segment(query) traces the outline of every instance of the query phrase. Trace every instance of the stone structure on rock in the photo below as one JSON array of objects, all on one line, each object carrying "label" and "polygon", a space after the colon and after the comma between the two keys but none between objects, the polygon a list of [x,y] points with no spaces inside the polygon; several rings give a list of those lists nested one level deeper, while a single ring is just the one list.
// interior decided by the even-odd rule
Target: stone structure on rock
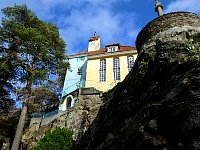
[{"label": "stone structure on rock", "polygon": [[[138,53],[140,53],[142,49],[142,46],[146,46],[148,42],[149,43],[156,42],[157,39],[166,39],[167,41],[167,36],[171,37],[172,38],[171,41],[174,40],[181,42],[182,41],[185,39],[188,40],[187,37],[183,37],[182,39],[182,35],[179,36],[174,33],[179,33],[186,32],[191,30],[195,30],[195,32],[199,31],[200,22],[199,18],[196,14],[188,12],[172,12],[174,13],[169,13],[164,15],[161,17],[155,19],[147,24],[141,31],[137,37],[136,46]],[[180,37],[179,38],[179,39],[176,38]]]},{"label": "stone structure on rock", "polygon": [[68,111],[62,111],[57,114],[54,115],[46,118],[32,118],[30,126],[25,132],[22,138],[22,145],[23,149],[28,149],[37,143],[44,135],[46,131],[50,129],[54,129],[58,127],[65,128],[67,128],[73,131],[73,139],[77,141],[79,140],[92,123],[98,113],[101,103],[102,103],[100,95],[96,94],[90,95],[83,93],[79,93],[82,94],[78,96],[78,99],[74,107],[72,108]]},{"label": "stone structure on rock", "polygon": [[141,149],[146,150],[164,149],[168,150],[179,149],[183,150],[196,149],[200,149],[200,87],[199,89],[200,81],[200,17],[195,14],[187,12],[177,12],[162,15],[145,26],[142,31],[138,34],[136,45],[139,55],[133,69],[127,76],[124,81],[107,94],[96,118],[93,122],[89,129],[81,139],[77,143],[74,148],[77,150],[102,150],[106,149],[113,150],[137,150]]}]

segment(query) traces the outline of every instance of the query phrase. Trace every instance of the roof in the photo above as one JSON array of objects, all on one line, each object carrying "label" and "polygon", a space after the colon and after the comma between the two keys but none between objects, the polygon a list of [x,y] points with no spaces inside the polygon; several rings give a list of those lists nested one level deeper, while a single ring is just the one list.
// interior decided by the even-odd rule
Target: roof
[{"label": "roof", "polygon": [[118,43],[110,43],[112,44],[108,44],[104,47],[116,46],[120,46],[120,44]]},{"label": "roof", "polygon": [[[89,51],[88,56],[99,55],[99,54],[103,54],[107,53],[107,49],[105,48],[100,48],[99,50],[90,52]],[[131,46],[119,46],[119,48],[117,52],[121,52],[125,51],[136,50],[136,48]]]},{"label": "roof", "polygon": [[89,42],[97,40],[101,37],[99,36],[93,36],[95,37],[91,37],[89,40]]},{"label": "roof", "polygon": [[88,51],[86,50],[84,51],[73,54],[67,56],[70,57],[81,55],[87,55],[88,53]]},{"label": "roof", "polygon": [[[91,56],[96,55],[103,54],[107,53],[107,49],[105,48],[101,48],[98,50],[89,52],[86,50],[82,52],[79,52],[75,54],[69,55],[69,57],[72,56],[86,55]],[[123,46],[119,45],[119,48],[117,52],[122,52],[127,51],[136,50],[136,47],[128,46]]]}]

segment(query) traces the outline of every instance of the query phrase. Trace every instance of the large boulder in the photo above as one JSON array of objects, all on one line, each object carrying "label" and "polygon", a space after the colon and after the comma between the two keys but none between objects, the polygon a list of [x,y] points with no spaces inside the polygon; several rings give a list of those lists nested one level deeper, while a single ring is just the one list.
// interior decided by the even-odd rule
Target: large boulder
[{"label": "large boulder", "polygon": [[[81,139],[75,145],[74,149],[87,150],[130,150],[153,150],[160,149],[164,150],[185,149],[200,149],[200,23],[200,19],[197,15],[189,13],[174,13],[165,15],[154,20],[153,23],[166,18],[174,25],[154,33],[152,29],[148,29],[149,23],[141,32],[138,36],[138,40],[137,47],[140,54],[132,70],[127,76],[123,82],[119,84],[105,96],[103,104],[96,118],[93,122],[89,129]],[[195,20],[184,20],[179,16],[191,17]],[[141,37],[145,35],[149,37],[144,37],[144,42]],[[158,29],[155,26],[154,30]],[[149,31],[153,33],[150,35]],[[178,18],[177,20],[174,16]]]}]

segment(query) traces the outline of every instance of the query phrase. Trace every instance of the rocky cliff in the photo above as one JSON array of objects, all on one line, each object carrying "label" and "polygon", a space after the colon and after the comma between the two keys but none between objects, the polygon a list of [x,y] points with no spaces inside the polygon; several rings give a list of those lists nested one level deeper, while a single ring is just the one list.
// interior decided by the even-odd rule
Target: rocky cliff
[{"label": "rocky cliff", "polygon": [[139,34],[137,40],[137,49],[140,54],[132,70],[127,76],[123,82],[119,84],[111,91],[107,93],[103,100],[103,104],[97,116],[85,134],[76,144],[74,149],[81,150],[149,150],[163,149],[161,150],[196,149],[200,149],[200,17],[194,14],[179,12],[164,15],[150,22]]},{"label": "rocky cliff", "polygon": [[192,13],[179,12],[167,14],[157,18],[145,26],[138,35],[136,44],[139,55],[132,70],[127,76],[124,81],[120,83],[113,89],[104,94],[103,99],[96,95],[81,95],[74,108],[67,112],[57,114],[58,116],[49,121],[46,119],[45,123],[37,122],[33,123],[23,136],[23,148],[25,149],[36,143],[44,135],[45,131],[51,128],[62,127],[68,128],[73,130],[76,142],[73,149],[80,150],[154,150],[173,150],[200,149],[200,56],[200,17]]},{"label": "rocky cliff", "polygon": [[54,129],[59,127],[63,128],[67,128],[73,131],[73,139],[77,141],[81,138],[83,134],[87,131],[90,125],[91,125],[97,114],[99,109],[102,102],[100,97],[99,94],[95,94],[91,95],[79,95],[75,105],[74,107],[67,111],[59,112],[55,114],[45,118],[32,118],[30,124],[29,128],[26,129],[22,138],[22,144],[21,148],[24,149],[28,149],[34,145],[44,136],[46,131],[50,129]]}]

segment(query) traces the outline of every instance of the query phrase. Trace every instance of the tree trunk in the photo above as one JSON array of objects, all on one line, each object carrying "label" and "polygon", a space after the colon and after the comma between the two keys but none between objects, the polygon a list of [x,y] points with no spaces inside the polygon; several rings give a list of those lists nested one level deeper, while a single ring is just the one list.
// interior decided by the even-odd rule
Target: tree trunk
[{"label": "tree trunk", "polygon": [[11,150],[19,150],[19,147],[23,132],[23,130],[26,118],[27,112],[27,102],[24,102],[21,110],[21,114],[20,117],[16,131],[15,136],[13,141]]}]

